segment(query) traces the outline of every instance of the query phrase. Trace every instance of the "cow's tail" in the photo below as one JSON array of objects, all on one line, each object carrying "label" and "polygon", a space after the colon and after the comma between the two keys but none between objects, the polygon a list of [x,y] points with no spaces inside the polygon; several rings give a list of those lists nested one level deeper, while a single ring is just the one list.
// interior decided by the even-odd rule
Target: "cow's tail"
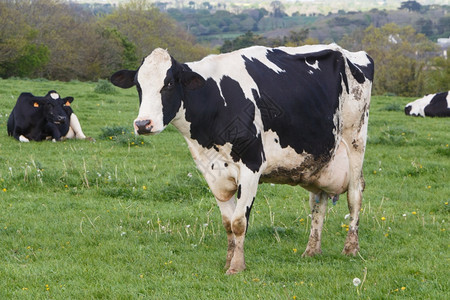
[{"label": "cow's tail", "polygon": [[9,116],[7,124],[7,131],[9,136],[13,136],[14,126],[15,128],[14,113],[14,108]]}]

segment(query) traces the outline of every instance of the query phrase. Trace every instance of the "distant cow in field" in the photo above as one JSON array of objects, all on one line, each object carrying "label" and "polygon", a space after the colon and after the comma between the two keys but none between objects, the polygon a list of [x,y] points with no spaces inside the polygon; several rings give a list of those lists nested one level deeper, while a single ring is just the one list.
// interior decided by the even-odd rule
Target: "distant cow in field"
[{"label": "distant cow in field", "polygon": [[334,44],[293,48],[283,47],[273,49],[257,46],[239,50],[226,54],[208,56],[200,61],[181,64],[172,58],[166,50],[156,49],[145,59],[137,71],[121,70],[112,75],[111,82],[115,85],[124,88],[137,87],[140,100],[139,114],[134,124],[136,134],[158,134],[171,122],[185,138],[196,165],[202,173],[217,201],[228,238],[228,249],[226,261],[227,274],[233,274],[245,269],[244,252],[244,240],[248,225],[250,212],[256,195],[258,183],[265,182],[299,185],[310,191],[309,201],[312,217],[311,233],[304,255],[309,256],[321,253],[321,236],[328,198],[335,200],[341,194],[347,191],[350,222],[343,254],[354,255],[359,251],[358,228],[364,182],[362,170],[366,144],[370,97],[374,70],[373,61],[365,52],[349,52]]},{"label": "distant cow in field", "polygon": [[448,90],[447,92],[426,95],[425,97],[421,98],[409,103],[405,107],[405,115],[418,116],[426,117],[424,116],[435,117],[450,117],[450,98]]},{"label": "distant cow in field", "polygon": [[82,131],[81,126],[76,116],[70,106],[73,100],[72,96],[61,99],[59,95],[56,91],[49,91],[46,96],[42,97],[35,96],[30,93],[22,93],[17,100],[16,104],[11,113],[8,120],[7,127],[8,135],[12,136],[22,142],[29,142],[30,140],[39,141],[47,139],[58,141],[62,138],[74,138],[85,139],[86,137]]}]

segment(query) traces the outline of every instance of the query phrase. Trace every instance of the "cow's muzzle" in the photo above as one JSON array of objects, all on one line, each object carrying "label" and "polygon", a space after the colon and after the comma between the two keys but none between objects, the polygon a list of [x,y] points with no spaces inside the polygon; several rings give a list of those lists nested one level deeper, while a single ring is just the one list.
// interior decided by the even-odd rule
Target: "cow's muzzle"
[{"label": "cow's muzzle", "polygon": [[404,109],[406,115],[410,115],[411,109],[412,111],[412,106],[406,106]]},{"label": "cow's muzzle", "polygon": [[54,123],[58,125],[58,124],[62,124],[66,122],[66,117],[64,116],[58,116],[54,121]]},{"label": "cow's muzzle", "polygon": [[136,120],[134,124],[135,128],[137,134],[142,135],[148,134],[152,133],[153,126],[153,122],[150,120]]}]

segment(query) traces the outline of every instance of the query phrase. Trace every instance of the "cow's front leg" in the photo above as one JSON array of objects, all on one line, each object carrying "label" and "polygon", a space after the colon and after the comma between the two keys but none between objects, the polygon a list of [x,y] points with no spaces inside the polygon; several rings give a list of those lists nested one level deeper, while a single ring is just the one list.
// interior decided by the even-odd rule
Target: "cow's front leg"
[{"label": "cow's front leg", "polygon": [[[45,132],[51,135],[52,139],[53,137],[52,141],[60,141],[61,139],[61,134],[58,128],[55,124],[48,122],[45,126]],[[45,140],[45,137],[44,138]]]},{"label": "cow's front leg", "polygon": [[303,257],[308,256],[312,256],[322,253],[321,246],[321,237],[323,225],[327,207],[328,197],[326,193],[322,192],[318,194],[310,193],[309,202],[311,210],[311,230],[308,243],[305,251],[302,255]]},{"label": "cow's front leg", "polygon": [[231,229],[234,236],[234,243],[235,241],[233,257],[231,259],[230,265],[226,273],[229,275],[238,273],[246,268],[244,254],[244,247],[245,235],[247,230],[250,213],[256,194],[259,178],[259,177],[252,172],[246,177],[241,175],[241,179],[239,182],[238,189],[236,193],[237,204],[231,222]]},{"label": "cow's front leg", "polygon": [[234,254],[235,244],[235,237],[232,231],[232,227],[231,222],[236,206],[235,199],[234,195],[230,200],[226,201],[221,201],[216,198],[216,200],[221,212],[223,225],[226,231],[228,244],[227,254],[225,268],[226,269],[230,268],[231,260]]}]

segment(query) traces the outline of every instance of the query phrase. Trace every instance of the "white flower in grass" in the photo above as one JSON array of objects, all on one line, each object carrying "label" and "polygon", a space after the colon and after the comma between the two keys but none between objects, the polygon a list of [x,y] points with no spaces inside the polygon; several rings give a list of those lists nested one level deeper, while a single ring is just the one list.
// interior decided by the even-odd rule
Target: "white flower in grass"
[{"label": "white flower in grass", "polygon": [[122,236],[126,235],[126,232],[122,232],[121,235]]},{"label": "white flower in grass", "polygon": [[361,283],[361,280],[359,278],[355,277],[353,280],[353,282],[354,286],[358,287]]}]

